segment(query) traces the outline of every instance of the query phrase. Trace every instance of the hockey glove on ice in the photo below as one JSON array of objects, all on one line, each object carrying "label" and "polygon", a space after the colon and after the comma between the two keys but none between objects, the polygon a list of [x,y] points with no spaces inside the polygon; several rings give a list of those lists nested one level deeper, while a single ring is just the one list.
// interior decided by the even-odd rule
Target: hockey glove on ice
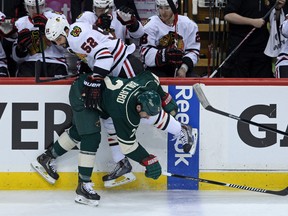
[{"label": "hockey glove on ice", "polygon": [[100,104],[101,98],[101,85],[103,81],[103,77],[99,75],[90,75],[89,77],[88,75],[84,82],[84,87],[82,91],[82,96],[84,99],[84,105],[86,108],[97,109],[97,105]]},{"label": "hockey glove on ice", "polygon": [[134,32],[138,30],[139,24],[136,18],[135,13],[133,10],[125,6],[121,6],[116,12],[117,14],[117,18],[121,23],[121,24],[126,26],[130,32]]},{"label": "hockey glove on ice", "polygon": [[101,14],[98,18],[96,22],[96,26],[99,27],[104,30],[108,31],[110,30],[110,26],[113,18],[112,15],[105,13],[103,14]]},{"label": "hockey glove on ice", "polygon": [[156,61],[155,61],[157,66],[162,66],[167,64],[171,64],[179,66],[182,64],[182,59],[184,55],[184,53],[182,50],[175,48],[167,47],[169,48],[159,49],[156,55]]},{"label": "hockey glove on ice", "polygon": [[166,112],[172,115],[172,116],[176,116],[176,115],[178,111],[178,106],[169,93],[168,94],[167,92],[165,96],[161,98],[162,103],[162,107],[164,110]]},{"label": "hockey glove on ice", "polygon": [[42,14],[38,14],[36,15],[31,19],[33,19],[34,27],[38,27],[41,32],[44,33],[45,31],[45,26],[47,22],[48,19]]},{"label": "hockey glove on ice", "polygon": [[32,35],[30,31],[31,30],[24,28],[26,29],[24,29],[19,32],[18,33],[18,39],[17,43],[18,47],[21,51],[27,51],[27,49],[29,49],[32,45]]},{"label": "hockey glove on ice", "polygon": [[149,155],[149,156],[143,159],[141,163],[141,165],[145,166],[146,167],[145,176],[148,178],[158,179],[162,172],[161,169],[161,167],[156,156],[152,155]]}]

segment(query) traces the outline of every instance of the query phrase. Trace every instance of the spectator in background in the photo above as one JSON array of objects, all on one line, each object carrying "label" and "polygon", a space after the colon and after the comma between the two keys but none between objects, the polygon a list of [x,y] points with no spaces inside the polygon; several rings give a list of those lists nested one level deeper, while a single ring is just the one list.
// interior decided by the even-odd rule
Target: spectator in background
[{"label": "spectator in background", "polygon": [[21,77],[35,77],[35,65],[38,60],[43,61],[43,57],[41,49],[41,44],[40,35],[42,39],[44,50],[47,74],[41,73],[46,70],[42,68],[40,76],[47,76],[51,77],[59,75],[67,75],[68,67],[64,55],[66,50],[59,46],[55,45],[46,39],[44,31],[47,20],[47,18],[53,17],[60,14],[55,12],[49,11],[45,11],[45,0],[38,0],[39,6],[40,14],[37,14],[36,4],[36,0],[25,0],[24,3],[28,15],[20,18],[16,21],[15,25],[18,31],[18,38],[16,42],[14,42],[12,53],[13,58],[18,64],[18,70],[16,76]]},{"label": "spectator in background", "polygon": [[73,23],[75,22],[77,17],[84,11],[92,11],[93,1],[94,0],[71,0],[70,3],[71,10],[72,22]]},{"label": "spectator in background", "polygon": [[[194,77],[198,75],[192,72],[194,67],[197,64],[200,50],[200,38],[198,32],[198,27],[196,23],[185,16],[174,14],[167,0],[156,0],[156,8],[159,14],[149,18],[147,22],[144,26],[144,35],[141,39],[141,56],[146,67],[158,76],[161,77]],[[178,7],[178,0],[172,0],[176,8]]]},{"label": "spectator in background", "polygon": [[[229,34],[227,56],[231,53],[248,34],[255,26],[256,29],[245,41],[236,52],[232,55],[230,59],[223,67],[221,72],[224,77],[228,77],[265,78],[273,78],[272,65],[272,58],[265,55],[264,53],[269,37],[269,32],[265,23],[269,18],[266,21],[262,18],[276,2],[274,1],[262,0],[256,1],[234,0],[229,0],[225,8],[224,18],[229,24]],[[281,9],[287,0],[278,0],[276,10]]]}]

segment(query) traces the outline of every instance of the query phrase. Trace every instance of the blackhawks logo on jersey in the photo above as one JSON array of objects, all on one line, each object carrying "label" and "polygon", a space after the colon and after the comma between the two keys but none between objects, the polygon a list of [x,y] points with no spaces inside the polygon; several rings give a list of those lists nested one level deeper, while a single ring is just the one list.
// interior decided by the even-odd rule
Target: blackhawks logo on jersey
[{"label": "blackhawks logo on jersey", "polygon": [[74,26],[71,32],[70,33],[72,36],[77,37],[79,36],[82,31],[80,27],[78,26]]},{"label": "blackhawks logo on jersey", "polygon": [[179,49],[184,50],[184,44],[183,37],[175,32],[169,31],[169,33],[165,35],[159,40],[159,44],[158,48],[168,48],[166,47],[174,46],[178,48]]},{"label": "blackhawks logo on jersey", "polygon": [[[41,53],[42,51],[40,44],[40,34],[38,30],[34,31],[31,31],[31,33],[32,45],[28,48],[30,56],[31,55],[33,55],[37,53]],[[42,35],[43,46],[44,50],[49,46],[51,45],[51,41],[48,40],[45,36],[46,35]]]}]

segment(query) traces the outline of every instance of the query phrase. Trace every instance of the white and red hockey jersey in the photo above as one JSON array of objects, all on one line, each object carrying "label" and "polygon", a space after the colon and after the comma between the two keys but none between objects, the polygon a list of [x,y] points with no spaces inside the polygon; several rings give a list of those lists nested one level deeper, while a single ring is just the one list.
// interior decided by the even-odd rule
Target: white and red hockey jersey
[{"label": "white and red hockey jersey", "polygon": [[171,44],[166,44],[171,36],[171,32],[176,32],[178,36],[177,41],[177,48],[182,49],[185,53],[185,57],[189,57],[192,61],[194,66],[197,64],[200,50],[200,38],[197,24],[186,16],[178,15],[178,20],[176,24],[176,30],[174,25],[170,26],[164,23],[159,17],[155,15],[149,18],[144,26],[144,30],[145,34],[141,40],[141,56],[146,66],[151,67],[156,67],[155,59],[158,49],[166,48],[164,47]]},{"label": "white and red hockey jersey", "polygon": [[[127,60],[127,56],[135,51],[135,44],[125,45],[121,39],[113,39],[113,36],[111,34],[105,35],[102,29],[98,28],[93,28],[93,25],[85,22],[74,22],[70,27],[69,33],[67,37],[68,42],[69,46],[68,49],[71,50],[93,70],[94,66],[110,71],[110,75],[114,76],[118,76],[122,67],[125,71],[128,77],[132,77],[135,76],[130,64]],[[134,74],[129,75],[130,72]]]},{"label": "white and red hockey jersey", "polygon": [[[12,52],[12,56],[14,60],[18,63],[21,63],[25,61],[36,61],[38,60],[43,61],[42,53],[40,48],[39,39],[39,29],[38,27],[34,27],[33,23],[30,17],[29,16],[25,16],[20,18],[15,22],[15,25],[19,32],[24,29],[29,29],[32,33],[32,47],[29,51],[29,53],[27,56],[20,58],[22,57],[17,56],[16,51],[17,41],[14,43]],[[68,68],[68,64],[67,66],[66,62],[64,54],[67,53],[65,49],[59,46],[57,46],[52,43],[47,39],[46,39],[45,35],[42,35],[44,48],[45,60],[46,62],[51,63],[56,63],[65,65],[67,69]],[[51,17],[62,15],[58,13],[51,11],[47,11],[42,14],[47,18],[53,18]]]},{"label": "white and red hockey jersey", "polygon": [[[133,38],[136,39],[142,37],[144,34],[144,30],[142,25],[138,20],[139,24],[139,28],[135,32],[131,32],[127,29],[125,25],[121,25],[123,24],[117,19],[117,16],[116,11],[113,11],[111,15],[112,15],[112,19],[110,28],[115,30],[115,34],[116,38],[118,38],[124,41],[125,41],[125,39]],[[79,16],[76,20],[76,22],[80,21],[82,22],[86,22],[92,25],[96,23],[97,19],[98,19],[95,13],[88,11],[86,11],[80,15]]]}]

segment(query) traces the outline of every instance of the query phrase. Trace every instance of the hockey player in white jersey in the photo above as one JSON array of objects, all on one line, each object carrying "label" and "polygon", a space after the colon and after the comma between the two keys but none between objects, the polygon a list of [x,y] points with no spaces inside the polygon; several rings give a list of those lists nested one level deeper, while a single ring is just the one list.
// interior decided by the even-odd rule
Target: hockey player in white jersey
[{"label": "hockey player in white jersey", "polygon": [[[133,10],[127,7],[123,6],[116,10],[114,4],[113,0],[93,0],[93,12],[89,11],[86,11],[79,15],[76,20],[78,22],[85,22],[90,24],[99,27],[105,31],[111,33],[115,38],[120,39],[125,42],[127,39],[131,39],[139,44],[140,37],[144,35],[143,25],[137,20]],[[111,172],[103,177],[105,187],[109,187],[121,185],[132,181],[137,178],[130,172],[132,167],[128,159],[120,152],[117,140],[113,136],[108,138],[114,162],[115,162],[116,166]],[[89,72],[89,68],[87,69],[86,65],[81,62],[80,72],[81,71]],[[120,181],[116,181],[116,179],[123,179]]]},{"label": "hockey player in white jersey", "polygon": [[62,47],[58,47],[46,39],[44,32],[46,22],[48,18],[55,16],[59,16],[59,13],[50,11],[45,11],[45,0],[38,0],[39,6],[39,13],[37,15],[36,0],[24,0],[24,4],[28,15],[21,18],[16,21],[15,25],[18,30],[18,37],[17,41],[13,45],[12,56],[14,60],[18,63],[19,67],[16,76],[21,77],[31,77],[35,76],[35,64],[37,60],[43,61],[42,50],[41,52],[40,36],[41,34],[44,49],[45,61],[46,62],[47,74],[43,74],[43,69],[41,72],[40,76],[47,76],[51,77],[59,75],[67,75],[68,66],[65,59],[65,51]]},{"label": "hockey player in white jersey", "polygon": [[[147,68],[153,72],[158,76],[163,77],[185,77],[198,76],[193,71],[193,67],[197,64],[199,56],[200,46],[200,38],[198,32],[198,27],[196,23],[185,16],[174,14],[167,0],[156,0],[156,8],[159,14],[149,18],[144,26],[145,33],[141,40],[141,56]],[[178,0],[172,0],[176,8],[178,7]]]},{"label": "hockey player in white jersey", "polygon": [[81,21],[86,22],[101,28],[106,31],[112,33],[117,39],[119,38],[123,40],[131,38],[138,39],[144,35],[143,25],[137,20],[135,14],[133,10],[127,7],[123,6],[115,11],[114,6],[113,0],[93,0],[93,12],[87,11],[84,12],[77,17],[76,22]]}]

